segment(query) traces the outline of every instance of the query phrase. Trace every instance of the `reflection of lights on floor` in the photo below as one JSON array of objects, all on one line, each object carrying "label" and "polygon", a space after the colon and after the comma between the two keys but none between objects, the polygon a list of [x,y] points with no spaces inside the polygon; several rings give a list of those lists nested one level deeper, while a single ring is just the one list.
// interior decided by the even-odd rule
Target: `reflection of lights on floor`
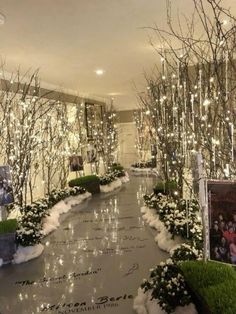
[{"label": "reflection of lights on floor", "polygon": [[[19,289],[15,295],[20,305],[24,308],[26,304],[31,302],[35,307],[28,311],[33,314],[42,312],[42,309],[53,304],[68,304],[86,295],[86,301],[91,303],[94,306],[97,301],[97,296],[108,295],[113,281],[118,289],[120,280],[115,281],[107,267],[115,267],[117,273],[123,275],[131,264],[126,264],[134,261],[134,256],[131,254],[139,254],[139,250],[135,250],[134,242],[130,242],[131,236],[144,238],[144,232],[147,227],[140,228],[146,224],[138,212],[136,193],[142,203],[141,196],[145,189],[136,190],[137,184],[132,193],[132,202],[131,199],[131,193],[117,197],[110,196],[100,202],[93,202],[90,208],[86,211],[79,212],[72,215],[72,219],[65,220],[63,224],[66,228],[58,231],[44,240],[45,246],[45,253],[40,261],[43,261],[41,268],[32,271],[34,275],[26,277],[37,280],[37,284],[27,288],[22,295],[18,295]],[[93,271],[100,261],[103,268],[99,276],[93,276],[75,277],[83,279],[75,281],[72,273],[79,273],[88,269]],[[53,279],[66,275],[66,279],[61,280],[60,285],[54,285],[58,282]],[[41,287],[37,278],[40,274],[40,280],[44,277],[48,279],[48,282],[45,281]],[[44,291],[49,293],[42,301]],[[8,313],[17,313],[18,310],[11,312],[11,304]],[[25,291],[28,291],[28,300],[26,300]],[[124,309],[123,313],[128,313],[128,309]],[[60,296],[64,291],[64,296]],[[72,308],[68,311],[73,312]],[[108,314],[111,313],[107,308]],[[103,265],[101,261],[105,261]],[[49,294],[52,290],[52,295]],[[123,288],[123,282],[121,288]]]},{"label": "reflection of lights on floor", "polygon": [[74,289],[74,283],[71,283],[69,289],[69,293],[72,293]]}]

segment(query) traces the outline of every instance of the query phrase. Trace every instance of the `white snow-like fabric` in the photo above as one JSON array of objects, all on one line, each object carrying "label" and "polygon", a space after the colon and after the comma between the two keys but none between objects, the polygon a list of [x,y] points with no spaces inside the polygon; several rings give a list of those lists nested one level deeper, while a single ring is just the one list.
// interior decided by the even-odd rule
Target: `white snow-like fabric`
[{"label": "white snow-like fabric", "polygon": [[148,295],[147,299],[146,306],[148,314],[166,314],[166,312],[161,308],[159,304],[158,304],[156,299],[151,299],[151,295],[152,291],[150,290],[151,291],[147,291],[147,297]]},{"label": "white snow-like fabric", "polygon": [[198,313],[194,304],[192,303],[190,303],[190,304],[183,307],[182,306],[178,306],[175,310],[174,314],[198,314]]},{"label": "white snow-like fabric", "polygon": [[78,205],[83,201],[89,198],[91,194],[87,192],[76,196],[72,196],[65,199],[59,202],[55,205],[49,210],[50,215],[48,216],[44,219],[43,228],[42,232],[45,237],[47,235],[58,228],[60,224],[59,219],[61,214],[67,213],[74,206]]},{"label": "white snow-like fabric", "polygon": [[159,215],[157,214],[155,209],[149,208],[147,206],[143,206],[142,208],[141,206],[141,213],[143,214],[142,218],[149,224],[149,226],[156,229],[158,233],[155,238],[155,240],[157,243],[160,249],[169,252],[174,249],[181,244],[184,243],[184,239],[178,236],[175,236],[174,239],[171,238],[172,236],[168,231],[165,226],[163,222],[159,220]]},{"label": "white snow-like fabric", "polygon": [[117,178],[117,179],[110,183],[105,185],[100,185],[100,190],[102,193],[106,193],[111,192],[118,188],[122,186],[122,182],[121,180]]},{"label": "white snow-like fabric", "polygon": [[150,227],[154,228],[159,232],[160,232],[165,228],[164,223],[159,220],[159,216],[156,214],[156,210],[154,209],[149,208],[145,206],[141,207],[141,213],[145,214],[141,217],[150,225]]},{"label": "white snow-like fabric", "polygon": [[145,212],[143,216],[142,216],[145,221],[149,224],[153,222],[157,217],[155,209],[152,209],[147,207],[145,210]]},{"label": "white snow-like fabric", "polygon": [[0,258],[0,268],[3,264],[3,259]]},{"label": "white snow-like fabric", "polygon": [[72,196],[65,199],[64,202],[68,205],[72,207],[75,206],[79,205],[80,203],[87,199],[91,196],[91,193],[87,192],[84,193],[76,196]]},{"label": "white snow-like fabric", "polygon": [[174,237],[174,239],[171,238],[172,236],[165,227],[161,230],[160,234],[159,232],[155,238],[155,242],[156,241],[160,249],[169,252],[173,250],[181,244],[185,242],[181,237],[177,236]]},{"label": "white snow-like fabric", "polygon": [[[133,305],[133,309],[135,310],[137,314],[166,314],[166,313],[160,306],[157,302],[158,300],[155,299],[151,300],[151,295],[152,291],[147,291],[145,294],[144,292],[140,287],[138,290],[138,295],[135,297]],[[175,311],[172,313],[177,314],[197,314],[197,311],[194,304],[190,302],[190,304],[183,307],[181,306],[176,307]]]},{"label": "white snow-like fabric", "polygon": [[141,208],[141,212],[142,214],[146,213],[149,208],[146,206],[142,206]]},{"label": "white snow-like fabric", "polygon": [[138,294],[135,298],[133,304],[133,308],[136,312],[138,314],[148,314],[147,310],[146,309],[146,305],[148,296],[146,292],[145,294],[142,288],[139,288],[138,290]]},{"label": "white snow-like fabric", "polygon": [[130,181],[130,180],[129,176],[127,172],[125,172],[125,176],[118,178],[120,179],[122,183],[126,183]]},{"label": "white snow-like fabric", "polygon": [[14,259],[12,263],[15,264],[26,262],[37,257],[41,255],[44,249],[44,246],[41,244],[37,244],[37,245],[25,247],[19,246],[15,254],[14,255]]},{"label": "white snow-like fabric", "polygon": [[[45,218],[44,221],[42,233],[45,236],[59,227],[60,223],[59,218],[61,214],[66,213],[74,206],[79,205],[83,201],[89,198],[91,194],[87,192],[76,196],[72,196],[60,201],[52,207],[49,212],[51,214]],[[37,257],[41,255],[45,247],[41,244],[36,244],[38,245],[25,247],[19,246],[16,253],[14,255],[14,259],[12,263],[17,264],[21,263],[26,262]],[[1,260],[0,263],[1,265]]]}]

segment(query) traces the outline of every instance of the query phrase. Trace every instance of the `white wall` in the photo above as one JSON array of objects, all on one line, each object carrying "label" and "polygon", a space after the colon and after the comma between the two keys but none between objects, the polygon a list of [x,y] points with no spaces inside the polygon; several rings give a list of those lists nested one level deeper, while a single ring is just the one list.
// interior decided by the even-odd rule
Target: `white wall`
[{"label": "white wall", "polygon": [[119,123],[118,126],[119,145],[118,156],[118,160],[121,164],[123,166],[127,168],[131,166],[131,164],[137,161],[138,161],[138,157],[137,152],[135,147],[136,133],[136,127],[133,121],[128,123]]}]

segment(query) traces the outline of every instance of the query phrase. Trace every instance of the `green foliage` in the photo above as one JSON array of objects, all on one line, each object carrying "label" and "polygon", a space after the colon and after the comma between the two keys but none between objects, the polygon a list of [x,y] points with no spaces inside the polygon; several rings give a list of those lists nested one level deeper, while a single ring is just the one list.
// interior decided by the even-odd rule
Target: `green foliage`
[{"label": "green foliage", "polygon": [[144,169],[145,168],[153,168],[153,162],[151,161],[148,161],[144,162],[138,162],[131,165],[131,167],[136,168]]},{"label": "green foliage", "polygon": [[116,180],[116,178],[113,172],[111,173],[107,173],[99,177],[100,183],[99,181],[100,185],[105,185],[109,184],[114,181]]},{"label": "green foliage", "polygon": [[236,274],[235,270],[232,266],[215,262],[191,261],[180,264],[179,266],[184,275],[185,280],[194,292],[201,297],[201,298],[208,306],[211,312],[215,314],[232,314],[236,313]]},{"label": "green foliage", "polygon": [[144,195],[144,200],[147,207],[155,209],[158,216],[159,220],[163,222],[166,228],[171,234],[173,239],[176,236],[180,236],[185,239],[189,242],[191,241],[197,249],[202,249],[202,225],[199,218],[199,205],[197,201],[193,199],[187,201],[183,199],[178,200],[170,195],[165,195],[161,193],[157,194],[153,193],[149,195]]},{"label": "green foliage", "polygon": [[166,263],[162,263],[151,270],[150,276],[150,280],[148,281],[145,280],[141,286],[141,287],[145,292],[151,289],[152,291],[152,298],[157,300],[162,309],[168,313],[172,313],[177,306],[183,306],[189,304],[191,301],[191,297],[189,293],[183,276],[179,267],[174,263],[170,259]]},{"label": "green foliage", "polygon": [[147,194],[143,196],[144,201],[146,206],[150,208],[156,209],[157,211],[158,212],[160,201],[162,201],[165,196],[164,195],[160,193],[156,195],[156,194],[153,193],[149,195]]},{"label": "green foliage", "polygon": [[180,267],[183,272],[186,279],[191,285],[194,289],[198,290],[205,287],[222,283],[224,281],[228,281],[233,279],[236,280],[236,273],[232,266],[211,261],[206,262],[202,261],[190,261],[188,262],[184,262]]},{"label": "green foliage", "polygon": [[194,200],[188,201],[183,199],[176,203],[176,207],[174,207],[174,202],[166,204],[163,208],[159,211],[160,219],[164,224],[168,231],[174,236],[178,235],[187,240],[193,240],[197,242],[202,242],[202,225],[199,219],[199,206],[197,201],[193,199]]},{"label": "green foliage", "polygon": [[112,173],[113,176],[117,178],[120,178],[125,176],[126,174],[124,170],[125,169],[121,170],[114,170]]},{"label": "green foliage", "polygon": [[118,178],[124,177],[126,175],[124,170],[114,170],[114,171],[106,173],[103,175],[99,177],[100,183],[100,185],[105,185],[109,184],[114,181]]},{"label": "green foliage", "polygon": [[153,189],[154,193],[156,194],[161,193],[166,195],[170,194],[174,194],[175,191],[177,191],[177,182],[175,181],[158,181]]},{"label": "green foliage", "polygon": [[118,163],[114,163],[113,165],[112,163],[111,170],[111,171],[115,171],[116,170],[121,171],[125,170],[123,169],[125,168]]},{"label": "green foliage", "polygon": [[99,183],[99,177],[95,175],[87,175],[89,176],[85,176],[70,180],[69,182],[69,186],[72,187],[79,186],[83,187],[87,185],[87,184],[92,182],[97,183]]},{"label": "green foliage", "polygon": [[199,250],[195,247],[191,245],[185,243],[183,244],[182,244],[173,251],[171,255],[172,260],[177,263],[181,261],[185,261],[196,260],[202,258],[202,250]]},{"label": "green foliage", "polygon": [[17,220],[15,219],[7,219],[9,220],[0,221],[0,234],[3,234],[12,233],[16,232],[17,226]]},{"label": "green foliage", "polygon": [[22,215],[18,223],[17,235],[16,240],[17,238],[17,243],[23,246],[32,246],[41,242],[42,237],[43,219],[49,215],[49,209],[57,203],[62,200],[70,196],[74,196],[79,195],[85,193],[85,189],[81,187],[75,187],[61,190],[53,190],[48,196],[22,208],[21,209],[21,213]]},{"label": "green foliage", "polygon": [[206,288],[202,288],[200,292],[204,299],[207,303],[209,308],[210,308],[211,313],[218,314],[235,314],[236,312],[236,283],[235,279],[231,279],[233,280],[226,281],[215,286],[210,286]]}]

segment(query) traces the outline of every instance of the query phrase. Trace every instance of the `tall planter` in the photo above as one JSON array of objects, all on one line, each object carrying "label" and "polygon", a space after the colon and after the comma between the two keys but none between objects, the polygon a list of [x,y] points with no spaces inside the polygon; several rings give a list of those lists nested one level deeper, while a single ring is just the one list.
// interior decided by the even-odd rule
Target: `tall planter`
[{"label": "tall planter", "polygon": [[11,232],[13,233],[0,234],[0,259],[2,259],[4,263],[7,263],[12,261],[14,253],[16,252],[15,235],[16,235],[15,232]]}]

